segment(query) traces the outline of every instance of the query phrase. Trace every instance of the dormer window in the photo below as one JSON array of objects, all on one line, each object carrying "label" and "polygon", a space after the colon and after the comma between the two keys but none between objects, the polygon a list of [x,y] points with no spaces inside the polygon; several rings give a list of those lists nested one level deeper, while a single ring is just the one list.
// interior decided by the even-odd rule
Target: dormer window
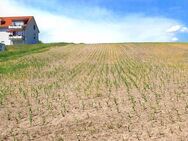
[{"label": "dormer window", "polygon": [[13,20],[12,25],[16,26],[20,26],[24,25],[24,21],[14,21]]},{"label": "dormer window", "polygon": [[0,25],[6,24],[4,23],[6,22],[2,19],[0,19]]}]

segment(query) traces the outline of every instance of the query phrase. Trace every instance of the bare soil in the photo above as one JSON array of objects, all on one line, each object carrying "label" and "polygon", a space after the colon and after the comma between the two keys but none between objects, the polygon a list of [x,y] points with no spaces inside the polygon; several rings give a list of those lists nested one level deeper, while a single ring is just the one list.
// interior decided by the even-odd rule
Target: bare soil
[{"label": "bare soil", "polygon": [[39,141],[132,141],[164,141],[184,141],[188,140],[188,44],[164,44],[92,44],[68,45],[64,47],[54,47],[48,51],[23,57],[16,60],[10,60],[3,63],[20,64],[29,63],[29,66],[14,72],[15,73],[0,74],[0,94],[1,98],[0,107],[0,140],[11,141],[11,140],[24,141],[32,140]]}]

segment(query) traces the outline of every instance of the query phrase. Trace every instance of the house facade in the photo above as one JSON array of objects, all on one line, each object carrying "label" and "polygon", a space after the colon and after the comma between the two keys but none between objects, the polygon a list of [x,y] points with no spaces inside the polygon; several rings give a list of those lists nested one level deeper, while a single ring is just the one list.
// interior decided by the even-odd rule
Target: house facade
[{"label": "house facade", "polygon": [[7,45],[22,44],[35,44],[39,42],[39,29],[35,20],[33,16],[23,16],[21,17],[0,17],[0,43],[3,43]]}]

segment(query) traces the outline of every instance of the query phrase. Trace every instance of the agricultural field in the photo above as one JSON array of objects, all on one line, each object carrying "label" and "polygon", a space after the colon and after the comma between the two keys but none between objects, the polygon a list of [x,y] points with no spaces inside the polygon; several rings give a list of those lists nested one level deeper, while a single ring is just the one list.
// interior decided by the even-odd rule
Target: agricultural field
[{"label": "agricultural field", "polygon": [[33,49],[29,54],[25,51],[14,53],[0,53],[0,140],[4,140],[27,141],[31,140],[42,141],[106,141],[132,141],[136,140],[141,141],[162,141],[184,141],[188,140],[188,44],[182,43],[129,43],[125,44],[84,44],[52,45],[40,50]]}]

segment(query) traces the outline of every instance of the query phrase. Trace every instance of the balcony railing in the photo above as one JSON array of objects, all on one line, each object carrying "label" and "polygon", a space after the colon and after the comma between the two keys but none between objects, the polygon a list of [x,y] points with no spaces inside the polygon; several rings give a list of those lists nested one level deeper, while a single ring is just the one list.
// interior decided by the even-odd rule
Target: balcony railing
[{"label": "balcony railing", "polygon": [[24,25],[11,25],[10,24],[9,29],[23,29],[24,27]]},{"label": "balcony railing", "polygon": [[9,39],[12,40],[24,40],[24,36],[22,35],[9,35]]}]

